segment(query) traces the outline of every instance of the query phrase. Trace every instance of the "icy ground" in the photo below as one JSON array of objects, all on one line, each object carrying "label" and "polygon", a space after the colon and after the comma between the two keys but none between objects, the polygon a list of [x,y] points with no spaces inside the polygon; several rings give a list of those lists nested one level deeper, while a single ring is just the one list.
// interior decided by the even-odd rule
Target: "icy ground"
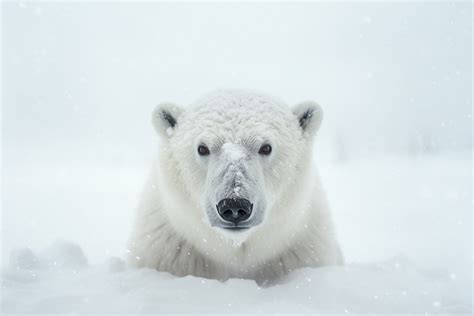
[{"label": "icy ground", "polygon": [[[470,154],[428,156],[415,158],[401,157],[386,157],[350,161],[343,163],[320,163],[320,170],[334,211],[334,215],[347,266],[297,270],[280,284],[269,288],[260,288],[254,282],[246,280],[230,280],[224,283],[195,277],[178,278],[149,269],[129,270],[121,259],[132,216],[130,212],[144,178],[145,170],[112,166],[49,165],[34,166],[30,163],[5,169],[4,178],[2,284],[1,307],[3,312],[39,312],[43,313],[112,312],[253,312],[332,312],[345,313],[368,312],[398,312],[423,313],[427,312],[472,313],[472,218],[471,163]],[[75,242],[53,241],[58,238]]]}]

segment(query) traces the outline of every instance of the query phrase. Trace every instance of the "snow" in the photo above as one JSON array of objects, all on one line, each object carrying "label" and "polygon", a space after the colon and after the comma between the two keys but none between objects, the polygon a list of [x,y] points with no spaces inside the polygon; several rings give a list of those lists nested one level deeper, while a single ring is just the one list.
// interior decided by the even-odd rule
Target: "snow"
[{"label": "snow", "polygon": [[4,285],[5,291],[2,304],[6,312],[58,312],[67,313],[90,312],[125,312],[129,313],[162,312],[186,312],[190,313],[207,312],[304,312],[319,311],[343,313],[348,312],[438,312],[469,311],[469,295],[461,289],[459,284],[446,277],[435,277],[425,274],[408,261],[392,260],[376,264],[352,265],[342,268],[303,269],[296,272],[283,284],[268,288],[260,288],[253,282],[245,280],[230,280],[224,283],[217,281],[191,277],[175,278],[165,273],[147,269],[134,270],[128,269],[117,269],[117,261],[101,263],[81,270],[73,270],[65,267],[52,269],[10,269],[4,276]]},{"label": "snow", "polygon": [[[90,183],[81,168],[64,169],[57,166],[38,168],[15,166],[5,171],[10,195],[6,199],[6,206],[12,206],[9,199],[26,193],[46,195],[60,187],[71,188],[67,182],[48,182],[42,175],[51,173],[50,179],[57,179],[58,173],[67,174],[70,182],[81,184],[73,195],[80,195],[92,205],[100,200],[95,193],[110,190],[106,198],[115,198],[114,220],[101,228],[100,235],[94,235],[90,225],[94,216],[101,226],[106,221],[97,209],[84,209],[75,220],[79,234],[63,234],[76,239],[77,243],[54,240],[35,231],[14,235],[31,248],[16,247],[20,241],[9,238],[19,226],[11,219],[22,216],[20,207],[14,217],[7,210],[3,220],[7,224],[5,250],[11,250],[8,261],[3,257],[1,310],[8,313],[31,312],[46,313],[119,312],[123,313],[170,312],[205,313],[214,312],[254,313],[265,312],[292,313],[300,312],[375,313],[435,313],[472,313],[472,265],[471,163],[470,154],[451,154],[417,156],[386,156],[348,161],[344,163],[320,162],[320,169],[334,212],[335,220],[347,264],[342,267],[307,268],[295,271],[277,285],[266,288],[259,287],[254,281],[233,279],[223,282],[188,276],[181,278],[149,269],[130,269],[123,260],[124,248],[130,222],[127,214],[132,212],[127,191],[138,192],[143,172],[137,169],[124,172],[122,182],[114,185],[106,181]],[[34,202],[22,200],[21,207],[30,206],[28,217],[39,226],[43,216],[61,214],[52,208],[40,214],[32,212]],[[97,178],[110,177],[120,169],[111,167],[108,171],[104,166],[93,169]],[[68,192],[64,196],[57,207],[70,206]],[[52,227],[48,230],[58,233],[73,227]]]},{"label": "snow", "polygon": [[239,160],[245,157],[245,153],[244,153],[242,148],[238,145],[231,143],[224,143],[222,146],[222,150],[227,154],[227,158],[231,160]]},{"label": "snow", "polygon": [[[2,3],[2,147],[1,280],[0,313],[113,312],[283,312],[392,313],[459,312],[472,314],[472,6],[470,2],[353,3],[343,2],[267,3],[123,3],[111,5],[95,2],[68,3],[56,2],[9,2]],[[156,103],[168,100],[184,106],[208,91],[217,88],[259,89],[294,105],[306,98],[320,101],[325,114],[316,154],[347,265],[295,271],[282,284],[262,289],[250,280],[230,280],[224,283],[192,277],[178,278],[148,269],[130,270],[123,261],[138,196],[144,184],[157,137],[148,119]]]}]

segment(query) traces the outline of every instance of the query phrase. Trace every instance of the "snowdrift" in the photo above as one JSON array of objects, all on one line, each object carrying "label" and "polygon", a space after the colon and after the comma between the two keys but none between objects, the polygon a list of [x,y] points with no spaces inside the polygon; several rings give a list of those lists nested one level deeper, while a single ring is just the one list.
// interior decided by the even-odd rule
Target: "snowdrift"
[{"label": "snowdrift", "polygon": [[81,312],[119,312],[134,313],[179,312],[195,313],[208,312],[251,313],[274,312],[292,313],[299,312],[332,312],[343,313],[376,312],[420,313],[433,312],[470,312],[469,284],[468,280],[457,280],[455,275],[441,275],[421,269],[405,258],[397,258],[376,264],[351,264],[344,267],[329,267],[314,269],[302,269],[294,272],[279,284],[268,288],[262,288],[250,280],[231,279],[225,282],[194,277],[178,278],[166,273],[148,269],[129,269],[120,258],[114,257],[103,263],[90,266],[79,245],[65,242],[57,242],[39,255],[27,248],[14,251],[11,257],[11,264],[3,273],[3,287],[2,306],[4,312],[76,313]]}]

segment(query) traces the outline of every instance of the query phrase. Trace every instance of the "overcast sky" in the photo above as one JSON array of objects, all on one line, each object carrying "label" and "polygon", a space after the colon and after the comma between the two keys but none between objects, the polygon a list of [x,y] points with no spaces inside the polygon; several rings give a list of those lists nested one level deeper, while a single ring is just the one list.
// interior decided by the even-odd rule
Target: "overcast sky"
[{"label": "overcast sky", "polygon": [[117,153],[132,152],[137,155],[151,151],[150,146],[156,138],[150,124],[150,112],[160,101],[172,101],[184,106],[215,88],[244,88],[263,91],[276,96],[291,105],[303,100],[314,99],[322,105],[326,113],[320,137],[325,145],[340,142],[353,149],[402,151],[416,135],[435,141],[438,147],[458,150],[469,148],[471,143],[472,65],[472,15],[470,3],[322,3],[287,4],[257,3],[232,4],[100,3],[85,2],[76,4],[46,3],[3,3],[3,34],[3,101],[3,140],[12,157],[23,157],[44,150],[68,157],[64,152],[74,149],[95,148],[121,148]]}]

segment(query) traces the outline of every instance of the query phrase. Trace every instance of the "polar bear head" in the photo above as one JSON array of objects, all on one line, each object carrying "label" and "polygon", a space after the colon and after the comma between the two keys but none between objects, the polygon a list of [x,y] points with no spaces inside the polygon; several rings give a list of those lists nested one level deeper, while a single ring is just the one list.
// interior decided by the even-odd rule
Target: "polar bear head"
[{"label": "polar bear head", "polygon": [[315,102],[307,101],[290,108],[283,103],[263,94],[240,91],[218,91],[185,108],[169,103],[159,104],[154,111],[152,120],[154,127],[161,137],[160,180],[165,212],[175,227],[190,238],[210,238],[217,233],[232,238],[246,238],[259,229],[283,229],[277,226],[290,226],[298,221],[298,209],[302,210],[308,194],[304,189],[311,177],[310,172],[313,139],[322,121],[322,110]]}]

